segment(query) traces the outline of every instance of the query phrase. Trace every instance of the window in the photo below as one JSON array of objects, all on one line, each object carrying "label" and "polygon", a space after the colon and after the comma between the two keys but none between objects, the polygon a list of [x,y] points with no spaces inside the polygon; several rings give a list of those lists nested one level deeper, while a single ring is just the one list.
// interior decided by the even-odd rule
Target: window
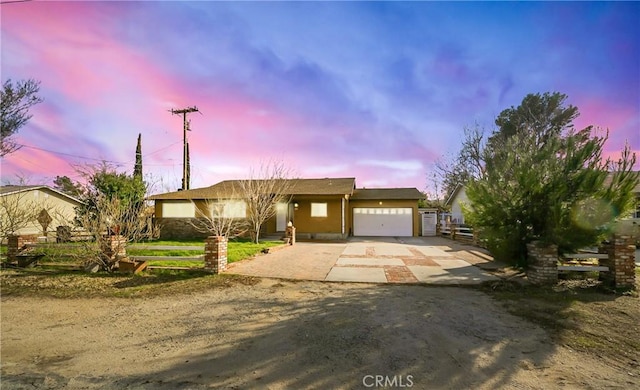
[{"label": "window", "polygon": [[327,203],[311,203],[311,217],[327,217]]},{"label": "window", "polygon": [[195,216],[195,207],[193,203],[189,201],[163,201],[162,204],[162,216],[165,218],[170,218],[174,217],[183,218],[191,218]]},{"label": "window", "polygon": [[228,200],[222,202],[210,203],[209,205],[212,217],[225,218],[246,218],[246,203],[243,201],[238,201]]},{"label": "window", "polygon": [[243,201],[227,201],[224,208],[224,217],[229,218],[246,218],[246,203]]}]

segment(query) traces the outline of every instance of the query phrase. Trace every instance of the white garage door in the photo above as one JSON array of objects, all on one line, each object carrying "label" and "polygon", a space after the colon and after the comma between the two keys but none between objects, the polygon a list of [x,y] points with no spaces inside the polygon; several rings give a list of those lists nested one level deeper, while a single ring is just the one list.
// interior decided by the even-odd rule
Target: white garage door
[{"label": "white garage door", "polygon": [[413,236],[413,212],[412,208],[353,208],[354,236]]}]

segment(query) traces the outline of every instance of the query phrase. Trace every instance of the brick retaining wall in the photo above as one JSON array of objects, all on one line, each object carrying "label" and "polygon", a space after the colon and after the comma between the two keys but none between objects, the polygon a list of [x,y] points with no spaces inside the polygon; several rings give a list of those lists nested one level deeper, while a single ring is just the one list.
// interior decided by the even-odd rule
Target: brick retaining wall
[{"label": "brick retaining wall", "polygon": [[185,239],[204,239],[208,237],[209,233],[198,231],[193,225],[197,218],[158,218],[153,222],[160,225],[160,234],[159,238],[162,240]]}]

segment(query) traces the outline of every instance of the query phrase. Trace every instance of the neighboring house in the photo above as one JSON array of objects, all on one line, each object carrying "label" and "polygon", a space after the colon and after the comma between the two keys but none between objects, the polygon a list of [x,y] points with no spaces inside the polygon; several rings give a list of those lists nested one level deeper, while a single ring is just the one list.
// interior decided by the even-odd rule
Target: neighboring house
[{"label": "neighboring house", "polygon": [[[0,215],[3,231],[9,219],[23,218],[26,214],[31,216],[31,221],[20,225],[19,229],[12,233],[22,235],[49,235],[55,232],[57,227],[61,225],[70,225],[75,217],[75,208],[83,203],[75,198],[44,185],[22,186],[10,186],[0,186]],[[37,217],[50,221],[45,233]]]},{"label": "neighboring house", "polygon": [[[418,200],[424,196],[416,188],[356,189],[355,178],[325,178],[323,179],[292,179],[289,186],[287,202],[276,205],[276,215],[265,224],[263,233],[270,234],[285,231],[288,222],[293,222],[298,238],[319,239],[331,239],[344,238],[351,235],[360,236],[417,236],[419,232]],[[155,201],[155,217],[161,228],[161,238],[193,237],[200,235],[190,223],[198,214],[197,210],[206,210],[206,204],[216,203],[221,212],[230,217],[246,217],[245,205],[234,190],[240,181],[230,179],[208,187],[155,195],[149,198]]]},{"label": "neighboring house", "polygon": [[465,223],[463,214],[462,209],[463,204],[469,205],[469,200],[466,194],[465,186],[458,184],[445,203],[445,207],[446,206],[450,207],[451,223],[461,224]]}]

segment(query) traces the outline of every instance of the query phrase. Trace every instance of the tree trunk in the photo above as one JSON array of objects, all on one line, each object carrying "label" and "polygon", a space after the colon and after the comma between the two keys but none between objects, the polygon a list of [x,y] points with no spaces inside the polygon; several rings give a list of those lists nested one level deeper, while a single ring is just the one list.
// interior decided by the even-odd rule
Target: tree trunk
[{"label": "tree trunk", "polygon": [[259,238],[261,226],[261,224],[257,223],[255,224],[254,225],[254,242],[255,244],[259,244]]}]

